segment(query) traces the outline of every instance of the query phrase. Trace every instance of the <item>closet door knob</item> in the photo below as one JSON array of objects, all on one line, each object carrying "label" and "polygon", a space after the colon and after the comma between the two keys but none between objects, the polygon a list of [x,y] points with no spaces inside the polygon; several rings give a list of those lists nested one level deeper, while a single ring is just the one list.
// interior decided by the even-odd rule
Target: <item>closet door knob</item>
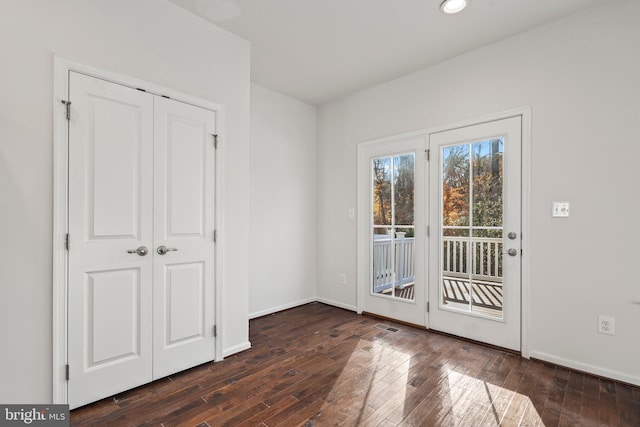
[{"label": "closet door knob", "polygon": [[179,249],[175,248],[167,248],[166,246],[162,245],[157,248],[157,253],[161,255],[165,255],[167,252],[172,251],[176,251]]},{"label": "closet door knob", "polygon": [[141,246],[136,249],[128,250],[127,249],[127,253],[132,254],[137,254],[140,256],[144,256],[148,254],[148,248],[145,246]]}]

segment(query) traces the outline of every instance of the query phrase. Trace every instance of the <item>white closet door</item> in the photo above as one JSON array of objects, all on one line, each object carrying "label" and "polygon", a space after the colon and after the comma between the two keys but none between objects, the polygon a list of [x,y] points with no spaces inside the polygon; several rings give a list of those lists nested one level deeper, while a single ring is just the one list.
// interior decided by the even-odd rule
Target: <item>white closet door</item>
[{"label": "white closet door", "polygon": [[215,187],[214,176],[215,160],[214,135],[216,131],[216,112],[156,96],[155,103],[155,176],[154,209],[155,213],[154,252],[154,350],[153,373],[155,379],[215,359],[214,319],[214,201]]},{"label": "white closet door", "polygon": [[[68,359],[70,374],[68,385],[69,404],[73,408],[148,382],[152,379],[152,332],[153,216],[153,95],[72,72],[70,76],[70,98],[72,102],[72,117],[69,130],[69,229],[70,236],[68,300]],[[141,247],[148,247],[149,253],[142,256],[134,251]]]},{"label": "white closet door", "polygon": [[69,84],[72,116],[69,125],[69,205],[68,360],[69,366],[68,399],[71,409],[101,399],[215,358],[214,317],[214,255],[215,150],[216,116],[215,112],[72,72]]}]

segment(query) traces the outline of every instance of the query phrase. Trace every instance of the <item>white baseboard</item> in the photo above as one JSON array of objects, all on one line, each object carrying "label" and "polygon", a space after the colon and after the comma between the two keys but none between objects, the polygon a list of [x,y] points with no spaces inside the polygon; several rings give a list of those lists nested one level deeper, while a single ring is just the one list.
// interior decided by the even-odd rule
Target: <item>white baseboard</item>
[{"label": "white baseboard", "polygon": [[316,298],[309,298],[289,303],[263,310],[252,313],[249,314],[249,319],[253,319],[285,310],[306,304],[316,301]]},{"label": "white baseboard", "polygon": [[251,344],[250,341],[247,341],[241,344],[240,344],[233,347],[223,349],[223,358],[225,358],[232,355],[251,348]]},{"label": "white baseboard", "polygon": [[317,297],[315,301],[347,310],[357,312],[357,308],[354,306],[345,304],[335,301],[323,298],[322,298]]},{"label": "white baseboard", "polygon": [[621,372],[620,372],[597,366],[566,359],[542,352],[535,351],[531,351],[529,357],[549,362],[562,366],[599,376],[608,378],[639,386],[640,386],[640,377]]}]

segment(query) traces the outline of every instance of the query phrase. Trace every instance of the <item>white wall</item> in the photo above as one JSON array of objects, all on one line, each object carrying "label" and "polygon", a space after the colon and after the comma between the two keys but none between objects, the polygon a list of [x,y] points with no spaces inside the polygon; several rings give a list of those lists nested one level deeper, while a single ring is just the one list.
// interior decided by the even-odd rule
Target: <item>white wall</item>
[{"label": "white wall", "polygon": [[49,403],[52,398],[52,217],[53,60],[54,55],[112,72],[124,74],[218,103],[226,107],[225,134],[225,180],[228,185],[222,201],[225,207],[224,274],[224,353],[248,346],[248,259],[247,255],[249,211],[249,47],[248,43],[197,18],[170,3],[154,0],[28,0],[3,0],[0,6],[0,86],[0,338],[2,345],[0,352],[0,403]]},{"label": "white wall", "polygon": [[[531,237],[531,276],[529,335],[532,356],[640,385],[638,328],[640,324],[640,298],[640,281],[636,271],[640,230],[635,224],[640,214],[637,171],[640,154],[637,126],[640,115],[640,1],[607,1],[607,7],[595,8],[480,49],[441,64],[325,105],[319,109],[318,176],[318,298],[348,306],[356,305],[355,275],[356,271],[355,223],[347,219],[347,209],[356,205],[356,146],[359,142],[418,129],[432,127],[523,106],[532,107],[532,152]],[[597,314],[614,316],[617,324],[615,337],[596,333]],[[571,218],[551,219],[551,201],[560,200],[571,202]],[[350,281],[346,287],[336,283],[338,273],[345,271]]]},{"label": "white wall", "polygon": [[251,149],[250,166],[251,174],[249,302],[250,317],[255,317],[315,300],[316,262],[316,108],[253,83],[251,87]]}]

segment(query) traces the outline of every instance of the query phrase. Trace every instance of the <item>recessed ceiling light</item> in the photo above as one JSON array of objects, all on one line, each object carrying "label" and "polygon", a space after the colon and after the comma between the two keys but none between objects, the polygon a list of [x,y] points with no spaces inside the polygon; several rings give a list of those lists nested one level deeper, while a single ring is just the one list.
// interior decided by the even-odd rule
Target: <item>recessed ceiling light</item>
[{"label": "recessed ceiling light", "polygon": [[440,9],[443,13],[448,14],[453,14],[457,13],[461,11],[468,6],[469,0],[445,0],[440,4]]}]

